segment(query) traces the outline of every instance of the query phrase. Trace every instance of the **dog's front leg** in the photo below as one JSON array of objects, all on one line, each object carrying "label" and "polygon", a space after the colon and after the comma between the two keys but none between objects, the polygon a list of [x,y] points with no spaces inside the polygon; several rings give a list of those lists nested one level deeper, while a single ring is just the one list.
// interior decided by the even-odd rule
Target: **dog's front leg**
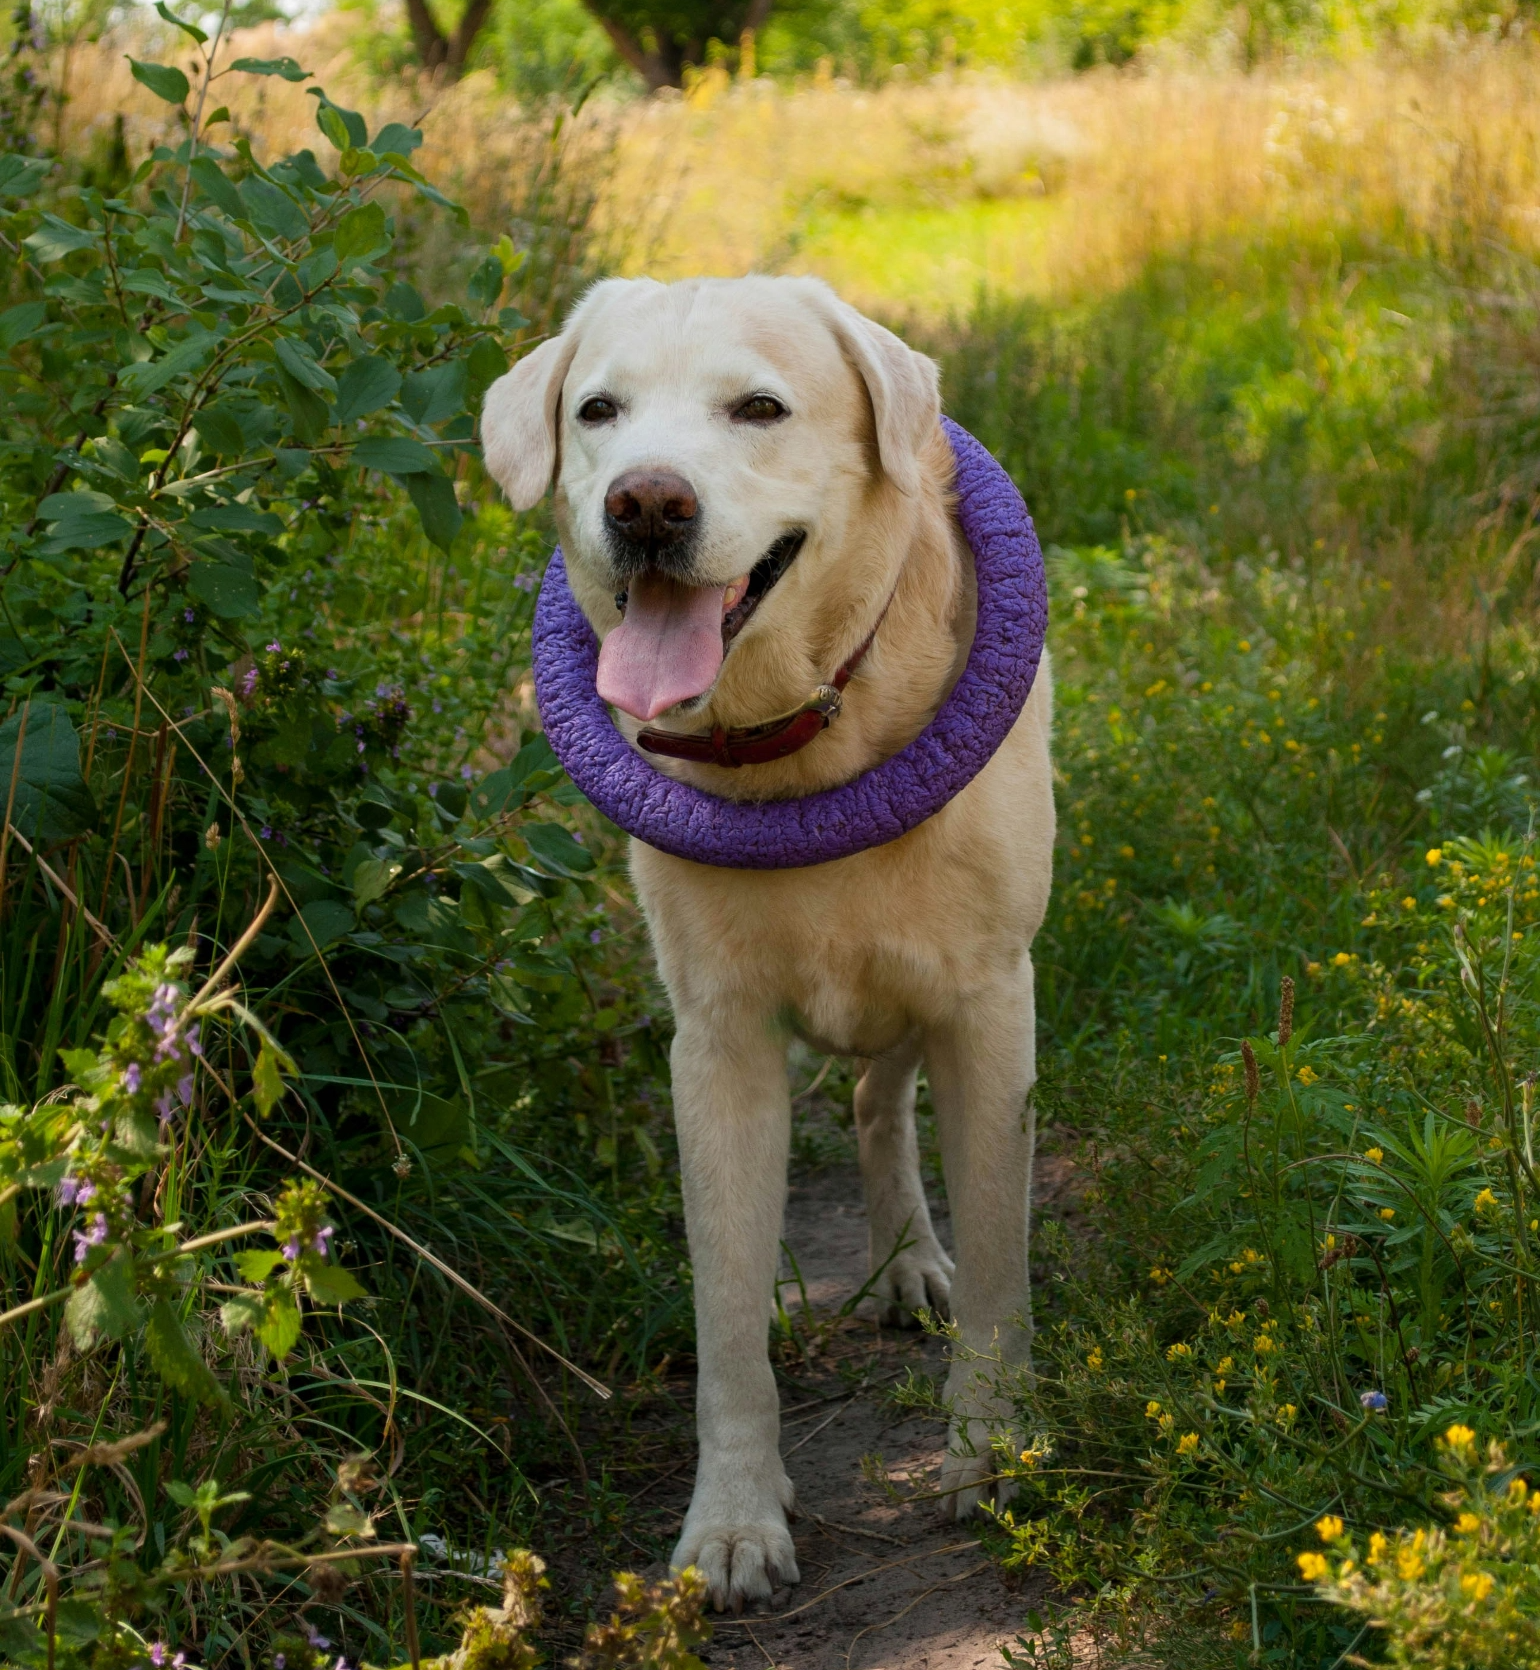
[{"label": "dog's front leg", "polygon": [[951,1304],[958,1331],[945,1391],[953,1411],[951,1440],[941,1479],[947,1509],[959,1519],[971,1514],[990,1487],[993,1436],[1010,1427],[1013,1412],[1009,1393],[998,1384],[1014,1369],[1030,1371],[1032,1329],[1028,1251],[1034,1120],[1030,1094],[1035,1075],[1033,975],[1030,957],[1024,954],[1014,976],[964,1001],[948,1022],[927,1032],[925,1051],[951,1210],[956,1258]]},{"label": "dog's front leg", "polygon": [[787,1517],[795,1495],[780,1457],[778,1395],[768,1355],[768,1333],[785,1203],[790,1121],[784,1040],[762,1014],[681,1015],[672,1052],[673,1097],[680,1152],[687,1232],[694,1273],[698,1368],[697,1415],[699,1458],[694,1492],[672,1563],[677,1570],[693,1564],[705,1575],[718,1610],[768,1598],[776,1587],[799,1578]]}]

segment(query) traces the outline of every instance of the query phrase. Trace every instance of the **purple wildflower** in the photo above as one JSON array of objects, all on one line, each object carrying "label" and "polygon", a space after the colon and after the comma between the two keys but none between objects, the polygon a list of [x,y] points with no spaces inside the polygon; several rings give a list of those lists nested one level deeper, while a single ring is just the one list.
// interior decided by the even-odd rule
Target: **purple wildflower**
[{"label": "purple wildflower", "polygon": [[318,1229],[313,1245],[313,1250],[323,1259],[328,1256],[328,1242],[334,1232],[333,1226],[325,1225]]},{"label": "purple wildflower", "polygon": [[282,1653],[276,1653],[273,1657],[273,1670],[286,1670],[286,1655]]},{"label": "purple wildflower", "polygon": [[296,1235],[283,1244],[281,1250],[285,1259],[292,1263],[297,1260],[303,1249],[299,1239]]},{"label": "purple wildflower", "polygon": [[107,1238],[109,1227],[105,1214],[98,1212],[92,1220],[87,1231],[72,1231],[75,1244],[74,1262],[78,1264],[83,1264],[91,1248],[103,1244]]},{"label": "purple wildflower", "polygon": [[461,765],[460,774],[463,780],[468,782],[472,779],[474,774],[472,766],[468,763]]},{"label": "purple wildflower", "polygon": [[174,653],[174,659],[178,662],[182,662],[188,659],[190,653],[184,648],[178,648]]},{"label": "purple wildflower", "polygon": [[190,624],[194,623],[196,619],[196,611],[191,607],[184,608],[184,621]]},{"label": "purple wildflower", "polygon": [[138,1062],[132,1061],[123,1069],[122,1080],[123,1086],[127,1094],[134,1095],[139,1092],[142,1080],[142,1070]]},{"label": "purple wildflower", "polygon": [[254,666],[243,675],[241,683],[241,696],[245,699],[249,699],[255,690],[260,675]]},{"label": "purple wildflower", "polygon": [[306,1621],[303,1626],[310,1644],[316,1651],[322,1651],[328,1648],[331,1644],[328,1638],[318,1632],[313,1625]]},{"label": "purple wildflower", "polygon": [[190,1071],[180,1078],[176,1087],[176,1094],[181,1103],[185,1105],[190,1105],[192,1098],[194,1080],[193,1075]]},{"label": "purple wildflower", "polygon": [[513,583],[517,589],[527,592],[532,592],[535,588],[537,582],[534,573],[524,572],[514,577]]},{"label": "purple wildflower", "polygon": [[602,932],[597,928],[590,931],[589,938],[591,944],[596,945],[600,944],[602,939]]},{"label": "purple wildflower", "polygon": [[1383,1392],[1376,1390],[1369,1390],[1360,1394],[1360,1403],[1364,1410],[1370,1412],[1383,1412],[1388,1409],[1388,1399]]},{"label": "purple wildflower", "polygon": [[268,653],[281,653],[281,643],[275,640],[266,646]]}]

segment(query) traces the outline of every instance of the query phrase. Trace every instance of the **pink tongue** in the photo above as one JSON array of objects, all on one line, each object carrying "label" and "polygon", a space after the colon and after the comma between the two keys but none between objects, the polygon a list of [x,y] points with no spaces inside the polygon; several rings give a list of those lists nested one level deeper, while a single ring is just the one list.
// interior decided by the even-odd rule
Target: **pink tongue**
[{"label": "pink tongue", "polygon": [[646,722],[679,702],[701,695],[712,685],[723,659],[722,622],[725,586],[692,588],[661,576],[642,576],[631,581],[624,620],[603,640],[598,661],[597,689],[601,699]]}]

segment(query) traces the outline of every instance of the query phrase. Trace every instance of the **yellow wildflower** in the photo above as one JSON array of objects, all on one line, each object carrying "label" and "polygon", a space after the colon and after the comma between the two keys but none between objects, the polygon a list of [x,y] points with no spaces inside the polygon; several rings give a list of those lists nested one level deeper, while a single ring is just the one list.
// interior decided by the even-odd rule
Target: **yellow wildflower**
[{"label": "yellow wildflower", "polygon": [[1104,1365],[1103,1356],[1100,1347],[1094,1347],[1087,1357],[1087,1367],[1094,1373],[1102,1372]]},{"label": "yellow wildflower", "polygon": [[1494,1586],[1495,1580],[1491,1574],[1484,1572],[1475,1572],[1461,1575],[1461,1587],[1474,1601],[1479,1602],[1486,1600]]},{"label": "yellow wildflower", "polygon": [[1253,1342],[1253,1351],[1260,1355],[1265,1355],[1276,1349],[1276,1342],[1266,1334],[1261,1334]]},{"label": "yellow wildflower", "polygon": [[1487,1209],[1498,1210],[1499,1202],[1490,1188],[1483,1188],[1475,1198],[1474,1207],[1478,1213]]},{"label": "yellow wildflower", "polygon": [[1408,1582],[1414,1581],[1422,1575],[1424,1570],[1424,1562],[1414,1547],[1403,1547],[1397,1554],[1397,1573],[1402,1580]]},{"label": "yellow wildflower", "polygon": [[1168,1361],[1175,1361],[1182,1358],[1186,1358],[1192,1356],[1192,1346],[1186,1342],[1176,1342],[1169,1347],[1166,1354]]},{"label": "yellow wildflower", "polygon": [[1482,1522],[1480,1516],[1467,1510],[1459,1515],[1456,1524],[1456,1528],[1460,1533],[1471,1534],[1479,1530]]},{"label": "yellow wildflower", "polygon": [[1161,1414],[1162,1408],[1161,1404],[1157,1400],[1152,1400],[1147,1403],[1145,1413],[1147,1418],[1156,1418]]},{"label": "yellow wildflower", "polygon": [[1444,909],[1452,909],[1455,905],[1455,901],[1453,897],[1447,894],[1438,897],[1436,901],[1439,908]]},{"label": "yellow wildflower", "polygon": [[1234,1365],[1232,1357],[1225,1355],[1217,1365],[1215,1371],[1218,1375],[1225,1375],[1232,1371]]},{"label": "yellow wildflower", "polygon": [[1300,1083],[1307,1086],[1315,1082],[1319,1076],[1310,1065],[1306,1064],[1299,1067],[1296,1075]]},{"label": "yellow wildflower", "polygon": [[1185,1455],[1194,1453],[1200,1444],[1199,1435],[1195,1432],[1190,1432],[1185,1434],[1178,1440],[1177,1449],[1178,1454]]},{"label": "yellow wildflower", "polygon": [[1365,1151],[1364,1157],[1372,1164],[1379,1165],[1383,1162],[1384,1156],[1383,1150],[1377,1147],[1372,1147]]},{"label": "yellow wildflower", "polygon": [[1341,1518],[1332,1514],[1327,1514],[1317,1521],[1316,1529],[1323,1542],[1331,1543],[1341,1537],[1345,1528]]},{"label": "yellow wildflower", "polygon": [[1524,1504],[1529,1493],[1526,1481],[1522,1478],[1516,1478],[1509,1483],[1508,1496],[1511,1505],[1520,1506]]},{"label": "yellow wildflower", "polygon": [[1149,1272],[1151,1280],[1158,1285],[1164,1285],[1172,1279],[1172,1270],[1156,1264]]},{"label": "yellow wildflower", "polygon": [[1338,952],[1332,956],[1331,961],[1334,967],[1345,967],[1351,964],[1354,959],[1353,954],[1345,952]]},{"label": "yellow wildflower", "polygon": [[1324,1580],[1328,1573],[1328,1563],[1324,1556],[1311,1550],[1298,1555],[1298,1563],[1303,1576],[1308,1582],[1319,1582]]},{"label": "yellow wildflower", "polygon": [[1476,1436],[1473,1430],[1461,1423],[1455,1423],[1446,1430],[1444,1437],[1449,1448],[1458,1451],[1463,1451],[1474,1445]]},{"label": "yellow wildflower", "polygon": [[1174,1417],[1169,1413],[1164,1413],[1159,1417],[1158,1425],[1162,1433],[1168,1435],[1174,1426]]},{"label": "yellow wildflower", "polygon": [[1416,899],[1411,896],[1406,896],[1400,901],[1401,905],[1404,910],[1413,910],[1416,906]]},{"label": "yellow wildflower", "polygon": [[1387,1544],[1387,1539],[1382,1532],[1377,1531],[1371,1534],[1368,1549],[1368,1560],[1370,1564],[1376,1565],[1382,1562]]},{"label": "yellow wildflower", "polygon": [[1437,867],[1442,861],[1443,857],[1442,848],[1434,847],[1427,850],[1425,856],[1428,867]]},{"label": "yellow wildflower", "polygon": [[1306,963],[1306,970],[1307,976],[1314,978],[1319,976],[1322,970],[1322,966],[1320,962],[1316,961],[1311,961]]},{"label": "yellow wildflower", "polygon": [[1279,1409],[1277,1418],[1280,1425],[1286,1428],[1291,1426],[1297,1415],[1297,1406],[1290,1404],[1285,1404]]},{"label": "yellow wildflower", "polygon": [[1384,1207],[1378,1210],[1378,1215],[1381,1220],[1388,1222],[1394,1219],[1396,1212],[1395,1208]]}]

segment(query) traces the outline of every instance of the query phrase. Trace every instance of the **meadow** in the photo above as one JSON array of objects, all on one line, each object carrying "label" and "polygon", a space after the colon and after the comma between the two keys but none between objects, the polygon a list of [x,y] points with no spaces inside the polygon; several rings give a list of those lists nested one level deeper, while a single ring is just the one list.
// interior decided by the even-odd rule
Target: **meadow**
[{"label": "meadow", "polygon": [[[321,28],[311,40],[254,32],[218,61],[300,54],[336,104],[271,70],[214,82],[190,169],[176,87],[133,80],[116,44],[76,49],[67,103],[13,113],[54,170],[5,164],[3,778],[11,787],[0,867],[4,1077],[0,1463],[13,1556],[0,1651],[20,1665],[137,1665],[160,1643],[202,1665],[527,1661],[539,1574],[517,1565],[504,1604],[466,1613],[495,1551],[526,1547],[548,1563],[547,1655],[683,1665],[697,1629],[691,1591],[629,1591],[610,1634],[589,1632],[613,1569],[667,1552],[631,1534],[664,1365],[689,1360],[689,1292],[667,1118],[667,1024],[615,837],[562,780],[540,742],[526,675],[529,613],[550,530],[495,503],[471,439],[480,391],[600,271],[815,271],[940,359],[948,410],[1006,462],[1034,510],[1051,565],[1061,835],[1053,910],[1038,947],[1043,1142],[1077,1184],[1037,1228],[1038,1378],[1013,1387],[1024,1439],[999,1457],[1019,1495],[984,1540],[1000,1563],[1049,1569],[1062,1605],[1022,1626],[1018,1660],[1296,1666],[1537,1664],[1534,1087],[1540,900],[1533,839],[1540,334],[1540,60],[1522,40],[1232,72],[1177,65],[1030,84],[958,75],[873,87],[701,78],[684,99],[514,112],[486,79],[444,90],[371,77]],[[463,1555],[447,1576],[420,1553],[436,1537]],[[187,62],[169,31],[134,56]]]}]

